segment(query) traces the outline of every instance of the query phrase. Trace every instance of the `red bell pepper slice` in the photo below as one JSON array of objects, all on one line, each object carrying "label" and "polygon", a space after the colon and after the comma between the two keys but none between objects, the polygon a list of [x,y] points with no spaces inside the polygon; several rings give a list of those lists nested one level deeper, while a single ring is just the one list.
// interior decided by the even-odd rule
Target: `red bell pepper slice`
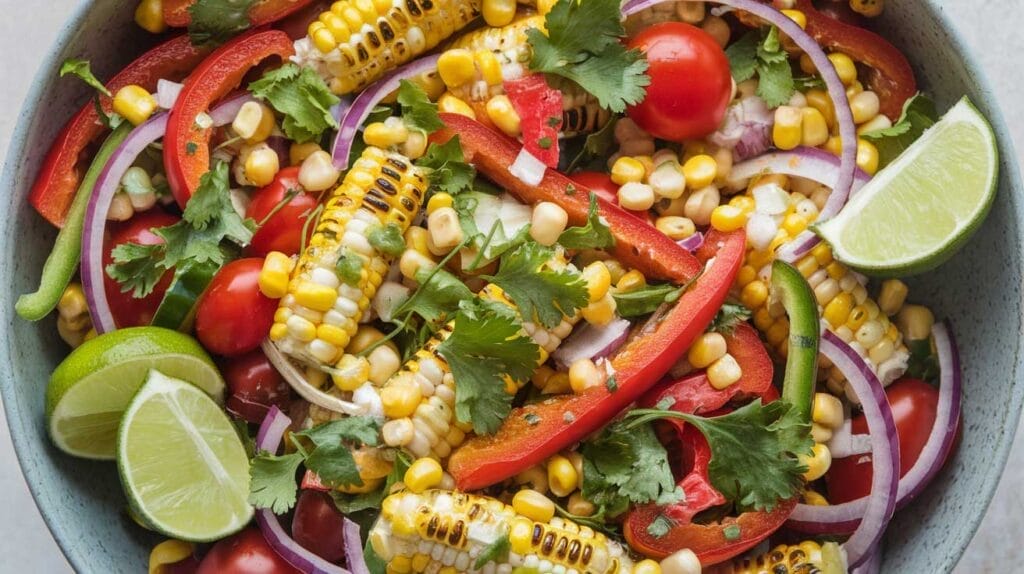
[{"label": "red bell pepper slice", "polygon": [[560,91],[549,87],[542,74],[533,74],[517,79],[504,82],[504,88],[515,110],[519,117],[524,149],[550,168],[556,168],[559,160],[558,136],[563,122],[562,113],[562,95]]},{"label": "red bell pepper slice", "polygon": [[703,332],[725,300],[745,253],[745,233],[741,231],[724,234],[712,231],[698,254],[700,261],[709,262],[708,268],[665,314],[656,323],[647,326],[629,340],[610,362],[618,387],[613,391],[603,385],[592,388],[581,394],[560,397],[514,409],[495,435],[474,437],[462,445],[449,459],[448,470],[462,491],[476,490],[501,481],[529,468],[590,435],[635,401],[669,371],[680,355]]},{"label": "red bell pepper slice", "polygon": [[807,21],[806,31],[825,49],[842,52],[871,69],[867,84],[879,96],[882,113],[895,122],[900,116],[905,102],[917,93],[916,81],[912,67],[902,52],[879,35],[860,27],[845,23],[830,17],[815,8],[812,0],[796,0],[795,8],[805,14]]},{"label": "red bell pepper slice", "polygon": [[212,104],[227,95],[239,85],[247,73],[265,59],[276,56],[285,61],[294,54],[292,43],[286,34],[279,31],[266,30],[251,32],[233,39],[219,48],[202,63],[185,86],[169,116],[163,151],[164,164],[170,188],[182,209],[197,187],[201,176],[209,170],[211,128],[201,129],[196,123],[196,118],[210,109]]},{"label": "red bell pepper slice", "polygon": [[[252,7],[249,12],[249,19],[254,27],[275,22],[311,4],[315,0],[263,0]],[[196,0],[162,0],[163,17],[167,25],[173,27],[187,27],[191,22],[191,16],[189,10]]]},{"label": "red bell pepper slice", "polygon": [[[108,131],[101,123],[94,105],[92,101],[84,106],[64,127],[51,146],[29,195],[29,202],[44,218],[57,227],[62,227],[75,194],[80,184],[83,171],[80,165],[88,148]],[[140,56],[107,82],[106,86],[113,94],[126,85],[139,85],[150,91],[155,91],[158,79],[181,81],[206,57],[210,50],[192,46],[187,36],[179,36],[157,46]],[[105,112],[111,112],[111,99],[101,95],[100,102]]]},{"label": "red bell pepper slice", "polygon": [[[589,206],[590,189],[553,170],[547,170],[541,183],[536,186],[529,186],[508,171],[523,147],[517,141],[493,130],[474,120],[457,114],[441,114],[441,119],[447,126],[431,135],[431,141],[441,143],[458,134],[466,160],[474,164],[479,172],[524,203],[535,204],[544,201],[556,203],[566,210],[571,225],[585,225]],[[663,234],[654,232],[648,224],[598,195],[599,212],[611,229],[617,243],[611,251],[622,263],[639,270],[648,278],[667,279],[681,285],[686,284],[700,273],[702,265],[694,256]]]}]

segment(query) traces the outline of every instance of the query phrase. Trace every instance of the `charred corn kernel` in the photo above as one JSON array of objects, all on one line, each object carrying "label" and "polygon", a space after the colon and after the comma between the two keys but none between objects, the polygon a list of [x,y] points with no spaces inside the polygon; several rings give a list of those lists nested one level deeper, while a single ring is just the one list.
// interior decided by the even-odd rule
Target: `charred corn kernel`
[{"label": "charred corn kernel", "polygon": [[599,326],[608,324],[614,319],[617,306],[615,300],[609,291],[604,297],[597,301],[589,304],[581,310],[581,315],[588,323]]},{"label": "charred corn kernel", "polygon": [[507,25],[511,23],[515,16],[517,8],[517,4],[515,0],[482,0],[482,12],[485,22],[492,27],[499,27]]},{"label": "charred corn kernel", "polygon": [[714,229],[725,232],[735,231],[744,227],[747,221],[747,214],[740,209],[732,205],[724,204],[714,208],[711,215],[711,225]]},{"label": "charred corn kernel", "polygon": [[757,309],[766,303],[769,294],[767,286],[763,281],[757,280],[752,280],[747,285],[742,288],[740,298],[741,302],[749,309]]},{"label": "charred corn kernel", "polygon": [[265,141],[271,134],[275,125],[274,113],[265,105],[255,101],[248,101],[240,107],[232,123],[232,128],[237,135],[249,143],[259,143]]},{"label": "charred corn kernel", "polygon": [[559,455],[555,455],[548,460],[547,467],[549,488],[554,495],[559,497],[563,497],[567,496],[579,488],[579,476],[575,468],[572,464],[566,457]]},{"label": "charred corn kernel", "polygon": [[113,111],[123,117],[136,126],[145,122],[157,109],[157,102],[147,89],[137,85],[127,85],[118,90],[113,99]]},{"label": "charred corn kernel", "polygon": [[828,57],[836,71],[840,79],[845,86],[849,86],[857,81],[857,70],[854,61],[846,54],[839,52],[832,52]]},{"label": "charred corn kernel", "polygon": [[134,14],[134,18],[137,25],[149,32],[155,34],[160,34],[167,30],[167,25],[164,19],[163,13],[162,0],[142,0],[137,7]]},{"label": "charred corn kernel", "polygon": [[879,115],[880,107],[880,100],[877,94],[872,91],[864,91],[857,94],[850,99],[850,106],[853,117],[856,124],[863,124],[873,119]]},{"label": "charred corn kernel", "polygon": [[476,120],[476,116],[471,106],[461,99],[449,93],[445,93],[437,102],[439,112],[444,113],[452,113],[462,115]]},{"label": "charred corn kernel", "polygon": [[290,146],[289,157],[290,165],[294,166],[301,165],[309,156],[318,151],[322,151],[321,147],[316,142],[310,142],[306,143],[294,143]]},{"label": "charred corn kernel", "polygon": [[782,150],[790,150],[795,148],[801,144],[803,136],[802,121],[803,123],[803,110],[798,108],[787,106],[781,106],[775,109],[775,119],[773,127],[773,141],[776,147]]},{"label": "charred corn kernel", "polygon": [[550,202],[541,202],[534,207],[531,218],[531,224],[529,232],[532,238],[539,243],[546,246],[554,245],[565,230],[568,223],[568,214],[560,205]]},{"label": "charred corn kernel", "polygon": [[380,395],[385,416],[390,419],[399,419],[411,416],[415,411],[423,397],[419,385],[413,382],[396,384],[386,386],[381,390]]},{"label": "charred corn kernel", "polygon": [[822,494],[810,489],[806,489],[802,496],[804,504],[815,506],[828,506],[829,504],[826,498]]},{"label": "charred corn kernel", "polygon": [[613,165],[611,171],[611,178],[613,182],[621,186],[627,183],[636,182],[640,182],[644,179],[645,171],[645,167],[640,161],[633,157],[620,157]]},{"label": "charred corn kernel", "polygon": [[440,207],[428,215],[428,232],[434,246],[446,253],[461,243],[464,236],[458,214],[453,207]]},{"label": "charred corn kernel", "polygon": [[718,390],[722,390],[739,381],[742,376],[742,370],[739,364],[731,354],[727,353],[707,367],[706,373],[709,383]]},{"label": "charred corn kernel", "polygon": [[839,399],[832,395],[827,393],[816,393],[813,401],[812,420],[829,428],[836,429],[843,425],[844,420],[843,407]]},{"label": "charred corn kernel", "polygon": [[254,147],[245,159],[244,166],[244,170],[245,178],[253,185],[257,187],[262,187],[270,184],[274,179],[280,169],[278,154],[263,142]]},{"label": "charred corn kernel", "polygon": [[780,11],[795,22],[802,28],[806,28],[807,22],[806,15],[802,11],[790,9]]},{"label": "charred corn kernel", "polygon": [[488,117],[494,125],[507,135],[514,137],[518,137],[521,132],[521,121],[519,116],[508,97],[504,94],[500,94],[489,99],[485,107]]},{"label": "charred corn kernel", "polygon": [[633,211],[645,211],[653,207],[655,200],[655,195],[652,188],[646,184],[638,182],[628,182],[620,187],[617,193],[618,203],[622,208]]},{"label": "charred corn kernel", "polygon": [[553,518],[555,511],[555,506],[553,501],[543,494],[535,490],[529,489],[524,489],[519,491],[513,496],[512,503],[512,507],[516,513],[529,519],[536,522],[547,523]]},{"label": "charred corn kernel", "polygon": [[634,269],[624,274],[616,283],[616,288],[619,293],[625,293],[638,290],[644,288],[646,285],[646,279],[640,271]]},{"label": "charred corn kernel", "polygon": [[475,77],[476,72],[474,64],[474,55],[470,50],[457,48],[444,51],[440,56],[437,63],[439,74],[446,85],[450,88],[457,88],[468,82],[472,81]]},{"label": "charred corn kernel", "polygon": [[891,279],[882,282],[878,301],[879,309],[887,316],[892,316],[899,312],[905,302],[908,292],[908,288],[905,283],[897,279]]},{"label": "charred corn kernel", "polygon": [[701,574],[702,570],[700,561],[692,550],[688,549],[682,549],[662,559],[660,565],[663,574]]},{"label": "charred corn kernel", "polygon": [[149,574],[163,574],[167,571],[167,567],[182,561],[193,555],[195,549],[191,543],[174,539],[170,539],[156,545],[151,551],[149,559]]},{"label": "charred corn kernel", "polygon": [[581,273],[582,278],[586,282],[589,296],[589,302],[595,302],[603,298],[609,291],[611,284],[611,275],[606,265],[601,261],[596,261],[586,266]]},{"label": "charred corn kernel", "polygon": [[569,369],[568,376],[570,386],[573,392],[577,394],[581,394],[589,388],[603,384],[604,377],[593,361],[587,358],[582,358],[573,362]]},{"label": "charred corn kernel", "polygon": [[655,161],[656,166],[648,178],[648,183],[659,197],[669,199],[675,199],[681,197],[685,191],[686,185],[686,180],[681,167],[676,160],[672,159],[658,164]]},{"label": "charred corn kernel", "polygon": [[[324,366],[311,349],[316,326],[327,324],[340,328],[351,335],[356,334],[359,322],[387,272],[392,257],[376,250],[366,239],[370,229],[384,225],[396,225],[403,234],[419,209],[427,186],[424,174],[405,157],[370,146],[353,164],[343,181],[327,199],[315,231],[292,273],[288,295],[282,298],[280,306],[297,313],[288,319],[289,333],[295,332],[296,336],[274,341],[281,351],[295,360],[314,366]],[[339,281],[335,269],[337,261],[343,256],[357,259],[361,266],[359,282],[353,285]],[[296,318],[306,322],[291,325]]]},{"label": "charred corn kernel", "polygon": [[883,12],[884,6],[884,0],[850,0],[849,4],[852,10],[857,13],[867,17],[877,17]]},{"label": "charred corn kernel", "polygon": [[802,111],[802,137],[801,141],[802,145],[810,147],[817,147],[826,143],[830,136],[828,126],[824,116],[818,109],[811,107],[805,107]]},{"label": "charred corn kernel", "polygon": [[932,313],[928,308],[917,305],[904,305],[896,316],[896,324],[899,330],[907,340],[914,341],[930,339],[934,324],[934,317]]},{"label": "charred corn kernel", "polygon": [[806,466],[807,468],[803,475],[806,481],[809,482],[819,479],[827,472],[831,464],[831,454],[829,448],[824,444],[819,444],[814,445],[810,456],[804,455],[800,455],[799,459],[802,465]]},{"label": "charred corn kernel", "polygon": [[714,158],[706,154],[700,154],[692,157],[685,162],[682,167],[683,174],[685,178],[687,187],[691,189],[699,189],[707,187],[713,183],[718,173],[718,165]]},{"label": "charred corn kernel", "polygon": [[690,348],[687,353],[688,362],[696,369],[702,369],[706,368],[726,354],[727,350],[725,338],[720,334],[716,332],[708,332],[700,336]]},{"label": "charred corn kernel", "polygon": [[441,208],[451,208],[454,202],[452,196],[445,192],[437,192],[428,201],[426,210],[428,215],[429,215]]},{"label": "charred corn kernel", "polygon": [[443,470],[439,462],[431,458],[421,458],[412,463],[404,474],[403,481],[407,488],[414,493],[420,493],[438,485],[442,481]]},{"label": "charred corn kernel", "polygon": [[288,291],[289,276],[294,266],[293,260],[283,253],[274,251],[266,255],[258,280],[260,291],[270,299],[279,299],[285,296]]},{"label": "charred corn kernel", "polygon": [[389,125],[382,122],[375,122],[366,126],[363,135],[364,142],[368,145],[385,148],[400,144],[405,141],[408,136],[408,131],[401,122],[395,123]]}]

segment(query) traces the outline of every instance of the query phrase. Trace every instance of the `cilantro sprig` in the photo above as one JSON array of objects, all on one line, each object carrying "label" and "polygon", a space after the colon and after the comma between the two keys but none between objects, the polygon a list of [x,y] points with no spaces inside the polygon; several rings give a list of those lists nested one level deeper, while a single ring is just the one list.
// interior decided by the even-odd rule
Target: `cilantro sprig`
[{"label": "cilantro sprig", "polygon": [[427,169],[431,192],[446,192],[452,195],[456,195],[472,189],[476,173],[475,168],[465,161],[464,153],[458,135],[441,145],[431,143],[424,156],[415,161],[418,167]]},{"label": "cilantro sprig", "polygon": [[773,26],[763,30],[752,30],[726,49],[726,54],[729,60],[732,74],[736,82],[745,81],[757,75],[759,81],[757,94],[771,109],[787,103],[796,89],[787,54],[782,46],[778,29]]},{"label": "cilantro sprig", "polygon": [[362,446],[376,446],[379,441],[380,424],[371,417],[348,417],[319,425],[307,430],[288,435],[297,452],[278,456],[265,451],[260,452],[253,458],[250,470],[251,481],[249,503],[258,508],[269,508],[276,514],[282,514],[295,506],[297,487],[295,476],[300,464],[315,473],[324,484],[330,487],[351,485],[360,487],[363,483],[350,449]]},{"label": "cilantro sprig", "polygon": [[267,101],[276,111],[284,115],[282,128],[288,138],[301,143],[318,140],[325,131],[339,126],[330,112],[331,107],[340,102],[339,98],[332,93],[322,78],[311,68],[288,63],[281,67],[266,73],[258,80],[249,85],[249,90],[256,98]]},{"label": "cilantro sprig", "polygon": [[937,122],[938,116],[934,102],[922,94],[918,93],[912,98],[906,101],[900,117],[894,125],[888,128],[876,130],[864,133],[862,137],[873,142],[879,151],[879,168],[885,167],[909,147],[929,128]]},{"label": "cilantro sprig", "polygon": [[583,3],[572,0],[558,0],[545,18],[546,33],[532,27],[526,33],[533,52],[529,66],[531,70],[557,76],[571,80],[596,97],[600,105],[615,112],[623,112],[628,105],[637,103],[643,99],[646,86],[650,84],[650,78],[646,73],[649,65],[640,51],[627,49],[621,41],[625,34],[618,0],[589,0]]},{"label": "cilantro sprig", "polygon": [[726,303],[719,309],[708,330],[728,335],[741,323],[747,321],[751,316],[751,311],[742,304]]},{"label": "cilantro sprig", "polygon": [[68,59],[62,65],[59,73],[60,77],[72,75],[80,79],[96,91],[93,100],[93,106],[101,122],[109,129],[115,129],[125,121],[123,117],[113,112],[108,113],[101,104],[99,95],[103,95],[107,97],[113,96],[103,83],[97,79],[91,70],[91,65],[89,61],[81,59]]},{"label": "cilantro sprig", "polygon": [[676,301],[685,288],[667,284],[648,285],[636,290],[613,294],[616,304],[616,310],[619,316],[625,318],[637,317],[651,314],[664,304]]},{"label": "cilantro sprig", "polygon": [[331,492],[331,496],[337,509],[345,515],[349,516],[361,511],[373,509],[379,509],[383,500],[391,491],[393,486],[402,481],[405,474],[412,462],[411,458],[401,450],[396,449],[391,451],[394,456],[393,466],[383,485],[377,490],[367,493],[348,494],[335,490]]},{"label": "cilantro sprig", "polygon": [[493,276],[483,276],[500,287],[515,302],[524,320],[538,322],[547,328],[553,328],[560,324],[564,316],[572,316],[576,310],[586,306],[588,299],[586,282],[578,272],[566,269],[557,271],[544,268],[554,255],[554,251],[533,241],[529,241],[502,256],[498,273]]},{"label": "cilantro sprig", "polygon": [[444,127],[444,124],[439,117],[437,104],[431,101],[423,88],[409,80],[401,80],[398,92],[397,100],[401,108],[402,120],[408,128],[419,130],[428,135]]},{"label": "cilantro sprig", "polygon": [[568,228],[559,236],[558,243],[568,249],[603,249],[615,246],[615,239],[607,223],[599,214],[597,196],[592,191],[589,198],[587,225]]}]

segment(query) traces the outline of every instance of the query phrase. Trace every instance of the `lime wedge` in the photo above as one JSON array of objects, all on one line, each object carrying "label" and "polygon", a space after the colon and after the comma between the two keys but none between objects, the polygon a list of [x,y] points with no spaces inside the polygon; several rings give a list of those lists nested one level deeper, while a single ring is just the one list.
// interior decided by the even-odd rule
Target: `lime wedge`
[{"label": "lime wedge", "polygon": [[934,268],[952,256],[969,238],[986,216],[995,195],[998,173],[998,151],[992,127],[965,97],[946,113],[944,117],[860,190],[836,217],[814,227],[815,231],[830,244],[837,259],[864,273],[886,276],[915,274]]},{"label": "lime wedge", "polygon": [[87,342],[71,353],[57,368],[52,375],[47,389],[46,410],[51,438],[61,450],[79,457],[111,460],[115,458],[117,431],[123,412],[144,381],[150,369],[158,369],[172,376],[190,381],[219,401],[223,399],[225,384],[210,357],[193,338],[175,331],[153,327],[139,327],[113,331]]},{"label": "lime wedge", "polygon": [[249,502],[249,460],[242,442],[235,428],[220,406],[196,386],[153,370],[124,413],[117,439],[117,460],[122,483],[131,508],[139,518],[154,530],[173,538],[196,542],[216,540],[242,529],[251,520],[254,511]]}]

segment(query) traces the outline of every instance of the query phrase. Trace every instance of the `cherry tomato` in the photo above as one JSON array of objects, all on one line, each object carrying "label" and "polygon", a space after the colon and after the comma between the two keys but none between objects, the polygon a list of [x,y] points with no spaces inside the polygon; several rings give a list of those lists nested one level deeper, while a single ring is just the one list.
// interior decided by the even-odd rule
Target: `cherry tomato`
[{"label": "cherry tomato", "polygon": [[193,555],[191,555],[184,560],[171,564],[163,565],[159,571],[159,574],[196,574],[200,565],[200,560]]},{"label": "cherry tomato", "polygon": [[225,406],[229,412],[249,422],[257,424],[263,421],[270,407],[275,405],[286,413],[289,409],[291,400],[289,386],[260,349],[256,349],[245,354],[224,360],[221,370],[230,390],[230,395]]},{"label": "cherry tomato", "polygon": [[[590,189],[599,197],[618,205],[618,185],[613,182],[608,174],[597,171],[581,171],[569,175],[570,179]],[[651,214],[647,211],[642,211],[624,210],[651,223]]]},{"label": "cherry tomato", "polygon": [[728,60],[723,50],[710,35],[695,26],[678,22],[665,22],[648,27],[629,42],[629,47],[644,51],[649,62],[650,83],[644,101],[627,109],[627,115],[646,131],[658,138],[676,142],[703,137],[715,131],[721,124],[732,94],[732,79]]},{"label": "cherry tomato", "polygon": [[[936,388],[920,380],[905,378],[892,384],[885,390],[893,412],[900,446],[900,477],[904,476],[912,467],[920,455],[932,430],[936,416],[939,392]],[[852,456],[834,460],[826,476],[830,502],[836,504],[860,498],[870,493],[872,475],[871,454]],[[852,430],[854,434],[866,434],[868,429],[865,417],[861,415],[852,419]]]},{"label": "cherry tomato", "polygon": [[[247,250],[248,255],[263,257],[271,251],[279,251],[289,255],[297,254],[301,247],[303,227],[309,214],[316,208],[317,201],[314,196],[303,192],[298,180],[299,167],[290,167],[280,171],[272,183],[256,192],[246,212],[246,216],[253,219],[257,224],[263,221],[283,200],[290,191],[298,189],[299,193],[267,220],[255,234]],[[307,232],[312,235],[313,230],[311,225]]]},{"label": "cherry tomato", "polygon": [[335,506],[328,494],[315,490],[302,490],[297,503],[292,524],[292,536],[301,545],[312,552],[331,562],[340,561],[345,555],[344,549],[343,516]]},{"label": "cherry tomato", "polygon": [[[119,328],[148,325],[151,321],[173,277],[173,273],[168,270],[157,284],[151,294],[141,299],[134,298],[130,292],[125,293],[121,291],[121,285],[104,273],[104,287],[114,321]],[[110,225],[110,236],[104,247],[103,262],[104,268],[112,262],[111,252],[116,246],[127,243],[135,243],[143,245],[153,245],[163,243],[163,239],[153,233],[150,229],[171,225],[179,221],[179,218],[158,209],[153,209],[139,214],[122,223],[114,223]]]},{"label": "cherry tomato", "polygon": [[198,339],[211,353],[227,356],[238,356],[257,348],[272,326],[274,314],[278,306],[278,302],[263,295],[258,288],[258,279],[263,263],[263,258],[247,258],[234,261],[223,267],[214,278],[199,302],[196,317],[196,331]]},{"label": "cherry tomato", "polygon": [[271,548],[258,528],[250,527],[237,534],[217,542],[203,559],[196,574],[300,574],[300,571],[293,567]]}]

